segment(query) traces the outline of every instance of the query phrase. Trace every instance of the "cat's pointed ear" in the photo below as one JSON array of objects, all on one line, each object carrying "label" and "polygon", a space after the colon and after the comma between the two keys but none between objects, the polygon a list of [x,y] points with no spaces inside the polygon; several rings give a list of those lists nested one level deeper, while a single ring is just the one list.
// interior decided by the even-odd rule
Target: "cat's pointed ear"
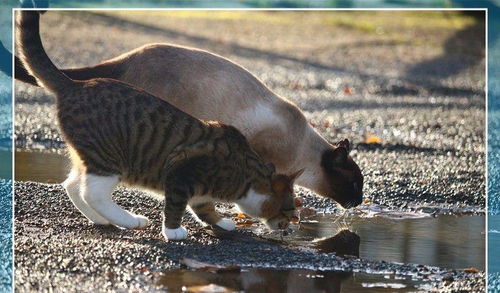
[{"label": "cat's pointed ear", "polygon": [[302,175],[305,170],[305,168],[303,168],[299,170],[288,176],[289,180],[290,180],[290,184],[293,185],[293,183],[296,179]]},{"label": "cat's pointed ear", "polygon": [[273,173],[277,172],[276,171],[276,168],[274,164],[272,162],[268,162],[267,164],[266,162],[266,167]]},{"label": "cat's pointed ear", "polygon": [[338,148],[339,147],[342,147],[346,149],[348,154],[350,151],[350,143],[348,139],[347,138],[345,139],[340,141],[336,144]]},{"label": "cat's pointed ear", "polygon": [[334,149],[330,149],[325,151],[322,156],[321,165],[324,169],[328,171],[332,171],[334,167],[342,166],[346,163],[348,156],[348,152],[346,148],[344,147],[338,147]]}]

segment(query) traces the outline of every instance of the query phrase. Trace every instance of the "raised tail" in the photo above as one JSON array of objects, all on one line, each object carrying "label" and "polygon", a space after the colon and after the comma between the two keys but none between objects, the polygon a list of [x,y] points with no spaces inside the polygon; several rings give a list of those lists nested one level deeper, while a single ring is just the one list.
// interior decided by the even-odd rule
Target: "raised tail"
[{"label": "raised tail", "polygon": [[[87,80],[95,78],[110,78],[120,80],[125,72],[126,70],[126,66],[120,62],[121,59],[116,61],[106,61],[97,65],[85,67],[66,69],[61,69],[62,72],[68,77],[73,80]],[[28,71],[21,60],[15,55],[15,79],[35,86],[40,86],[37,81]],[[1,71],[10,72],[10,70],[0,68]]]},{"label": "raised tail", "polygon": [[16,55],[15,58],[15,68],[14,75],[15,79],[19,80],[23,82],[28,83],[35,86],[39,86],[36,79],[30,74],[20,59]]},{"label": "raised tail", "polygon": [[21,59],[30,73],[37,79],[38,83],[42,85],[49,90],[57,94],[75,85],[75,82],[68,77],[55,66],[46,54],[41,41],[39,30],[39,22],[40,14],[36,11],[31,10],[29,11],[21,11],[17,12],[17,28],[16,37],[17,45],[19,46]]},{"label": "raised tail", "polygon": [[[62,72],[68,77],[73,80],[79,80],[77,81],[87,80],[97,78],[109,78],[113,79],[120,80],[126,69],[124,65],[119,62],[106,61],[100,64],[93,66],[84,67],[67,69],[61,69]],[[15,56],[15,79],[35,86],[40,86],[37,81],[28,71],[21,60],[21,59]],[[11,71],[5,70],[6,73]],[[4,71],[1,67],[0,71]]]}]

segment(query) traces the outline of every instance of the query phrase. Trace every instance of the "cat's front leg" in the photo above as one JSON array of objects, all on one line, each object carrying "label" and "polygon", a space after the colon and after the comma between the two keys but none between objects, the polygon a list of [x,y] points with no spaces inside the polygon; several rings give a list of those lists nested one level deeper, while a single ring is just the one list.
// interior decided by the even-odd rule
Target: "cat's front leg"
[{"label": "cat's front leg", "polygon": [[176,186],[170,189],[172,190],[167,190],[165,196],[164,217],[162,227],[162,233],[164,237],[168,240],[183,240],[187,238],[187,230],[181,226],[181,221],[186,209],[189,196],[189,188],[187,187],[183,188],[183,187]]},{"label": "cat's front leg", "polygon": [[201,221],[211,225],[215,225],[225,230],[229,231],[234,230],[236,226],[234,222],[230,219],[225,218],[221,218],[217,213],[215,209],[215,206],[213,202],[203,202],[201,203],[196,203],[190,204],[191,207]]}]

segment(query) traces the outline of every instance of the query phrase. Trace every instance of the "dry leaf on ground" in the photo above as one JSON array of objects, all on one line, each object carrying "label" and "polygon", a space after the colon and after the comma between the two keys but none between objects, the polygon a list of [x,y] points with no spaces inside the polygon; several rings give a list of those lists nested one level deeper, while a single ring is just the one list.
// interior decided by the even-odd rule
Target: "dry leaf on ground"
[{"label": "dry leaf on ground", "polygon": [[381,144],[382,142],[380,138],[376,136],[372,135],[369,135],[366,137],[364,142],[367,144]]},{"label": "dry leaf on ground", "polygon": [[479,272],[480,271],[476,268],[472,267],[468,268],[465,268],[463,271],[467,273],[474,273],[474,274]]}]

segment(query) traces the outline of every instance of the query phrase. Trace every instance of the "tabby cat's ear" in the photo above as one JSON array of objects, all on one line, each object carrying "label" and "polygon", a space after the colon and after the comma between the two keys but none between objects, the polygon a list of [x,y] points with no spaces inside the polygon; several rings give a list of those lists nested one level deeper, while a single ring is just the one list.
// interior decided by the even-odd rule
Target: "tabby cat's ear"
[{"label": "tabby cat's ear", "polygon": [[269,163],[266,163],[266,167],[273,173],[277,172],[276,171],[275,165],[271,162],[267,162]]},{"label": "tabby cat's ear", "polygon": [[302,175],[305,170],[305,168],[303,168],[299,170],[288,176],[290,181],[290,184],[293,185],[293,183],[296,179]]}]

